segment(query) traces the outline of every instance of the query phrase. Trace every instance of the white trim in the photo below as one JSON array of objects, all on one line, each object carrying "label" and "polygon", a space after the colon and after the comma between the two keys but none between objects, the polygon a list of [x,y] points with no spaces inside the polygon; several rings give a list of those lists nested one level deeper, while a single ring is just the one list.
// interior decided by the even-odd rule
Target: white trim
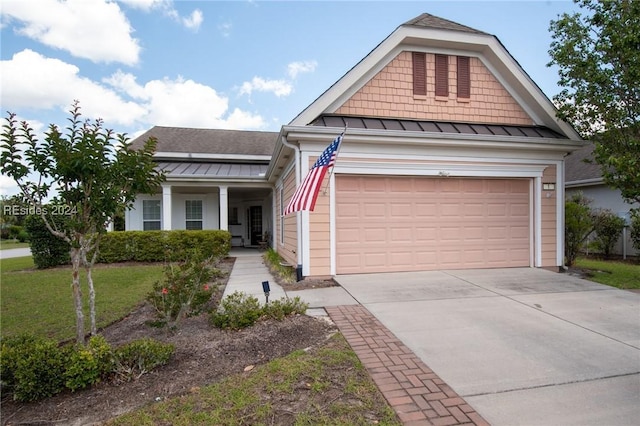
[{"label": "white trim", "polygon": [[535,257],[534,267],[542,267],[542,234],[541,230],[542,224],[542,209],[541,204],[542,188],[542,177],[534,177],[534,223]]},{"label": "white trim", "polygon": [[229,206],[228,201],[228,187],[223,185],[218,187],[219,191],[219,229],[229,231],[228,210]]},{"label": "white trim", "polygon": [[330,240],[330,275],[335,276],[337,269],[337,258],[336,256],[337,252],[336,229],[336,174],[332,173],[330,177],[329,199],[330,203],[329,208],[329,218]]},{"label": "white trim", "polygon": [[535,208],[536,202],[534,196],[534,179],[529,180],[529,235],[530,247],[529,251],[530,255],[530,267],[535,267],[535,252],[536,248],[535,237]]},{"label": "white trim", "polygon": [[452,165],[444,164],[404,163],[400,164],[388,163],[364,163],[344,161],[336,162],[334,173],[357,174],[384,175],[404,175],[427,176],[451,177],[541,177],[547,165],[479,164],[456,164]]},{"label": "white trim", "polygon": [[172,230],[172,189],[171,185],[162,185],[162,202],[161,200],[162,208],[162,215],[161,230]]},{"label": "white trim", "polygon": [[[305,210],[297,212],[297,218],[298,230],[297,234],[298,244],[298,254],[297,252],[298,264],[302,264],[302,276],[310,276],[310,248],[309,211]],[[300,152],[300,159],[299,178],[297,181],[296,190],[301,183],[306,175],[304,176],[301,174],[307,172],[309,168],[308,163],[309,165],[310,156],[308,152]],[[307,165],[304,168],[303,165]]]},{"label": "white trim", "polygon": [[564,265],[564,251],[565,239],[564,235],[565,225],[565,193],[564,189],[565,185],[564,183],[565,165],[564,161],[560,161],[556,163],[556,201],[557,205],[556,214],[556,247],[557,251],[556,258],[556,263],[559,267]]}]

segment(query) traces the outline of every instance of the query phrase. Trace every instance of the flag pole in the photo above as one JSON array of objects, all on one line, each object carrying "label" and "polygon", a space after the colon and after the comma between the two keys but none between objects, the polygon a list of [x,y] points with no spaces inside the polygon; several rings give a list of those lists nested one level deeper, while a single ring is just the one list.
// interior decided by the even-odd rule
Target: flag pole
[{"label": "flag pole", "polygon": [[[342,142],[344,141],[344,137],[348,128],[348,122],[346,122],[345,128],[342,133],[342,140],[339,145],[335,153],[335,157],[337,162],[338,155],[340,150],[342,146]],[[335,167],[335,161],[334,164],[331,168],[327,181],[327,182],[323,191],[323,195],[327,195],[328,186]]]}]

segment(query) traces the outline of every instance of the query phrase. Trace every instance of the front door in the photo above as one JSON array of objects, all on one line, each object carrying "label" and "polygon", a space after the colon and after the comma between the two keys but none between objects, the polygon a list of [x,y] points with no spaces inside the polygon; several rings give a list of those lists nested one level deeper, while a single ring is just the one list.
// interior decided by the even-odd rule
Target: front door
[{"label": "front door", "polygon": [[249,209],[249,219],[248,223],[249,227],[250,245],[257,246],[262,239],[262,206],[251,206]]}]

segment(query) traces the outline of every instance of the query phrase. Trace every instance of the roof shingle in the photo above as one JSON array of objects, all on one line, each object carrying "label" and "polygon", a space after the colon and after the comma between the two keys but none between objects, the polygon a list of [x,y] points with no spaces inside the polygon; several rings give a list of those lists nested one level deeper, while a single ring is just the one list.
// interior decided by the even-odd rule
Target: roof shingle
[{"label": "roof shingle", "polygon": [[203,129],[155,126],[132,141],[132,148],[140,149],[149,137],[155,137],[159,141],[155,152],[195,153],[235,155],[272,155],[278,135],[278,132],[248,131],[213,129]]}]

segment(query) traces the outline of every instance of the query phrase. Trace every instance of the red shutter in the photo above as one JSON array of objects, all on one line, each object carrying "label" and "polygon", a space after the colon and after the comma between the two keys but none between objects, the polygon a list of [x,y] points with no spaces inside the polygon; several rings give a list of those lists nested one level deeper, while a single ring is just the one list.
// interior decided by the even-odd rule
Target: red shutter
[{"label": "red shutter", "polygon": [[469,57],[459,56],[457,58],[457,98],[470,98],[470,62]]},{"label": "red shutter", "polygon": [[448,55],[435,54],[435,95],[437,96],[448,97],[449,93],[448,90]]},{"label": "red shutter", "polygon": [[413,68],[413,91],[414,95],[426,95],[426,54],[422,52],[412,52]]}]

